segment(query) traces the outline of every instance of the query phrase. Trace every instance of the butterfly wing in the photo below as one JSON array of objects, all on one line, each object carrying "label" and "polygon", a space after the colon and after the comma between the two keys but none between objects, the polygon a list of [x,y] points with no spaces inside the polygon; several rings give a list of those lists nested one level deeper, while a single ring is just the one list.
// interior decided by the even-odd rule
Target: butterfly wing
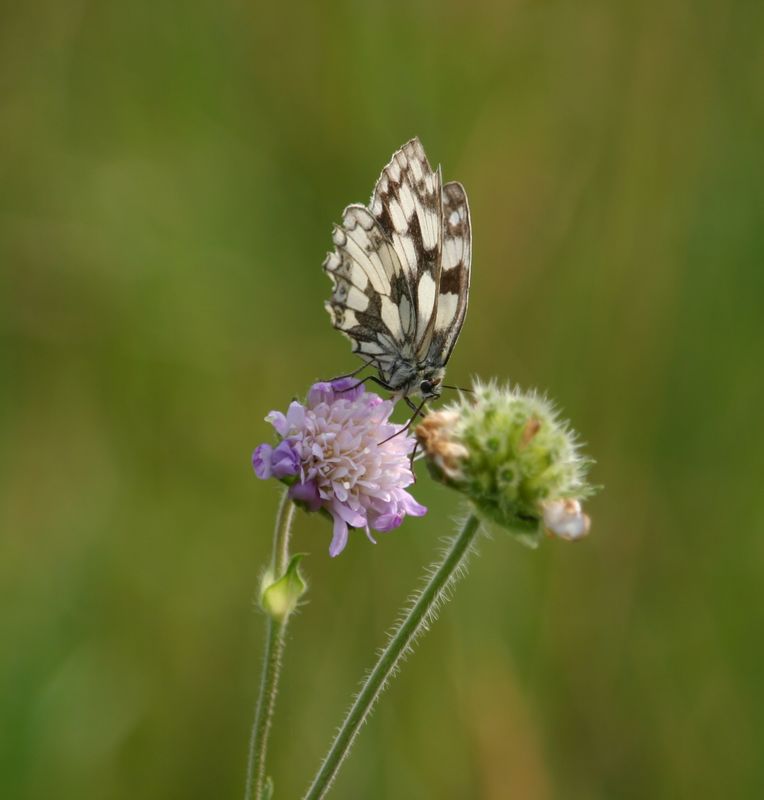
[{"label": "butterfly wing", "polygon": [[333,238],[335,249],[323,263],[334,284],[333,296],[326,304],[335,327],[350,338],[353,351],[377,368],[382,379],[394,389],[405,386],[425,358],[432,365],[445,366],[465,317],[470,269],[470,223],[466,195],[458,182],[442,185],[440,169],[434,172],[417,137],[395,152],[376,185],[368,208],[355,203],[344,210],[342,224],[334,227]]},{"label": "butterfly wing", "polygon": [[376,367],[384,380],[388,381],[396,356],[413,335],[415,320],[408,282],[394,246],[367,207],[354,203],[345,209],[341,226],[335,226],[333,233],[334,251],[328,254],[323,266],[332,279],[334,286],[332,297],[326,304],[334,326],[350,338],[353,351]]},{"label": "butterfly wing", "polygon": [[383,169],[372,196],[370,210],[392,244],[401,265],[414,311],[413,353],[407,355],[418,360],[427,352],[436,316],[440,275],[442,231],[442,199],[440,170],[433,171],[419,139],[415,137],[394,153],[388,165]]},{"label": "butterfly wing", "polygon": [[449,359],[463,324],[467,310],[471,271],[471,225],[469,207],[465,190],[459,182],[449,182],[444,185],[442,191],[442,251],[436,314],[428,349],[427,362],[444,367]]}]

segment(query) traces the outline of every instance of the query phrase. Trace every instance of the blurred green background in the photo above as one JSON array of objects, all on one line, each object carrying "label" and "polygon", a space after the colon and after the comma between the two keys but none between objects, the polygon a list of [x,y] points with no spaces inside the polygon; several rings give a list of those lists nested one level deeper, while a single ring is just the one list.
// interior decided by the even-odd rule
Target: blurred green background
[{"label": "blurred green background", "polygon": [[[278,489],[255,479],[248,463],[253,446],[271,437],[263,415],[356,362],[321,306],[331,287],[320,267],[343,206],[366,199],[391,152],[416,133],[446,177],[466,184],[474,218],[474,270],[470,313],[448,372],[452,383],[493,376],[548,391],[582,433],[604,491],[588,504],[594,532],[581,546],[549,541],[533,553],[503,535],[484,541],[469,575],[364,731],[334,790],[337,799],[764,797],[764,518],[761,408],[764,402],[764,5],[753,2],[660,2],[218,3],[202,0],[175,4],[32,0],[0,11],[0,796],[4,798],[240,798],[264,625],[253,604],[258,573],[268,554]],[[432,510],[373,546],[358,534],[338,560],[328,558],[329,526],[319,518],[299,517],[294,549],[308,551],[309,602],[292,626],[271,751],[278,799],[300,796],[375,649],[460,509],[456,496],[431,484],[421,468],[415,495]]]}]

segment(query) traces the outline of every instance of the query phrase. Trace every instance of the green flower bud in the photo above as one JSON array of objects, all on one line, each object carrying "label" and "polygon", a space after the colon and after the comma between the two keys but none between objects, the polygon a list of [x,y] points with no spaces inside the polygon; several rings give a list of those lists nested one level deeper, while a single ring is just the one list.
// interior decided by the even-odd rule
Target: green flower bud
[{"label": "green flower bud", "polygon": [[260,600],[261,606],[273,619],[283,623],[296,607],[301,596],[305,593],[307,586],[298,569],[300,561],[304,554],[296,554],[291,559],[284,574],[276,580],[269,571],[262,578]]},{"label": "green flower bud", "polygon": [[557,413],[549,402],[534,392],[528,393],[477,383],[472,396],[462,395],[459,401],[426,416],[415,432],[425,452],[430,470],[434,478],[466,495],[483,518],[507,529],[527,543],[535,546],[543,532],[570,540],[580,538],[588,533],[590,519],[581,511],[580,500],[593,492],[585,477],[591,462],[579,455],[576,435]]}]

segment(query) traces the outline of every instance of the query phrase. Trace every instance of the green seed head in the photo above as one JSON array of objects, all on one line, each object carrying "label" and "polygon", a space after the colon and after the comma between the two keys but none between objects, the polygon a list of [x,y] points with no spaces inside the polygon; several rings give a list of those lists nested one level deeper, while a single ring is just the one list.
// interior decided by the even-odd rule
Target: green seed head
[{"label": "green seed head", "polygon": [[585,479],[590,462],[579,454],[576,436],[566,422],[562,421],[550,403],[533,392],[529,393],[478,383],[472,395],[427,416],[417,429],[417,436],[425,451],[431,472],[436,479],[466,495],[483,517],[511,531],[529,543],[535,544],[543,531],[568,539],[582,538],[588,531],[589,519],[582,513],[579,500],[592,492]]}]

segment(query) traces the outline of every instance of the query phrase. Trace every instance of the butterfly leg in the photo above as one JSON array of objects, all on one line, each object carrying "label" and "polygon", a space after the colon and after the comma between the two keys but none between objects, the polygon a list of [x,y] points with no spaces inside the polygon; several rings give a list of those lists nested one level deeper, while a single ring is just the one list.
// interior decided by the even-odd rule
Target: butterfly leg
[{"label": "butterfly leg", "polygon": [[[418,408],[407,395],[404,399],[406,403],[414,412],[410,421],[409,420],[409,425],[411,425],[413,421],[418,415],[422,415],[421,411],[424,401]],[[409,467],[415,484],[417,480],[413,465],[419,446],[419,442],[417,440],[411,454]]]},{"label": "butterfly leg", "polygon": [[362,379],[361,379],[356,383],[343,389],[337,390],[335,394],[341,394],[355,389],[362,385],[368,381],[372,381],[388,391],[394,391],[391,386],[376,376],[370,375]]},{"label": "butterfly leg", "polygon": [[382,444],[406,432],[411,426],[414,421],[420,414],[424,406],[429,398],[424,398],[418,406],[415,406],[407,396],[405,400],[414,410],[414,412],[406,424],[398,431],[378,444]]},{"label": "butterfly leg", "polygon": [[363,369],[372,364],[372,361],[365,361],[361,366],[349,373],[334,377],[326,381],[320,381],[331,383],[346,378],[353,377],[363,370]]},{"label": "butterfly leg", "polygon": [[404,400],[409,407],[414,413],[414,417],[420,413],[423,403],[418,407],[408,396],[404,396]]},{"label": "butterfly leg", "polygon": [[416,474],[413,466],[414,462],[419,446],[419,441],[417,440],[411,454],[409,467],[413,478],[413,482],[416,483],[417,481]]}]

